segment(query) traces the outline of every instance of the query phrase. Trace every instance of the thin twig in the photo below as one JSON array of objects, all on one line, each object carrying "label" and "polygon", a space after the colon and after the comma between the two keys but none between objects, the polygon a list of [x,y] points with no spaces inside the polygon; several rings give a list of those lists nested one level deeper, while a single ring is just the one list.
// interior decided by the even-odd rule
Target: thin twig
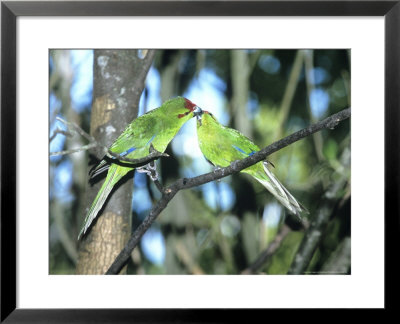
[{"label": "thin twig", "polygon": [[49,142],[51,143],[55,138],[58,134],[61,134],[67,137],[69,137],[74,136],[68,131],[66,131],[59,128],[56,128],[54,132],[50,138]]},{"label": "thin twig", "polygon": [[54,152],[52,152],[48,155],[50,156],[57,156],[70,154],[75,153],[82,151],[91,149],[97,146],[97,143],[89,143],[89,144],[73,149],[66,150]]},{"label": "thin twig", "polygon": [[163,191],[161,199],[154,205],[149,214],[137,228],[127,243],[108,270],[105,274],[118,274],[129,258],[132,251],[137,245],[140,239],[143,235],[156,219],[160,213],[164,210],[179,190],[192,188],[227,176],[240,171],[263,160],[269,155],[295,142],[323,129],[332,129],[337,126],[340,122],[350,117],[351,113],[351,108],[347,108],[321,121],[294,133],[268,146],[254,154],[242,160],[235,161],[228,167],[218,169],[208,173],[192,178],[183,178],[179,179],[169,186]]},{"label": "thin twig", "polygon": [[86,132],[80,127],[75,123],[67,121],[58,116],[57,115],[56,119],[63,123],[70,129],[72,128],[75,132],[79,133],[79,134],[90,142],[93,143],[97,141],[91,135]]}]

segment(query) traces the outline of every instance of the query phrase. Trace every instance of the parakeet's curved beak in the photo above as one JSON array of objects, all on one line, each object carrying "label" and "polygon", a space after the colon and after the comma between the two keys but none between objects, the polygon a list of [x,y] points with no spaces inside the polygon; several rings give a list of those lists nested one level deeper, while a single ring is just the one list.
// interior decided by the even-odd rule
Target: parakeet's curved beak
[{"label": "parakeet's curved beak", "polygon": [[193,111],[193,114],[195,117],[199,117],[199,115],[201,119],[201,115],[203,114],[203,111],[200,107],[196,106],[195,107]]},{"label": "parakeet's curved beak", "polygon": [[193,115],[196,117],[198,124],[199,122],[201,126],[201,118],[203,114],[203,110],[200,107],[196,106],[193,112]]}]

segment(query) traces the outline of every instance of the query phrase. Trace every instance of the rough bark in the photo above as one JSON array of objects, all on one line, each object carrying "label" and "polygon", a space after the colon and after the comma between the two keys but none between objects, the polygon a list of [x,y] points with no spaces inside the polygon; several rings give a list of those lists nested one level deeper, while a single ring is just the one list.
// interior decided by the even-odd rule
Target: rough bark
[{"label": "rough bark", "polygon": [[[110,146],[132,120],[137,116],[140,96],[143,90],[146,76],[154,55],[154,51],[148,51],[145,57],[141,58],[137,50],[94,50],[94,74],[93,101],[91,121],[91,135],[100,143],[106,146]],[[79,248],[79,255],[76,274],[102,274],[108,269],[112,262],[126,243],[130,233],[130,220],[133,182],[131,176],[121,181],[111,193],[102,210],[97,217],[89,231],[81,240]],[[100,187],[103,180],[93,185],[88,184],[86,206],[81,219],[83,219]],[[93,154],[100,159],[103,155],[102,148],[95,148]],[[124,269],[121,273],[125,273]]]}]

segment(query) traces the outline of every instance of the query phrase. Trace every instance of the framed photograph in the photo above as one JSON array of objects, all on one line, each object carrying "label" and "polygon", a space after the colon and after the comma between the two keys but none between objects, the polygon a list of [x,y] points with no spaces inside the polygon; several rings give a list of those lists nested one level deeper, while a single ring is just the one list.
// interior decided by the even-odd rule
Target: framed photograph
[{"label": "framed photograph", "polygon": [[395,245],[390,240],[398,231],[398,216],[399,29],[400,4],[396,1],[226,1],[26,2],[2,1],[1,208],[1,319],[11,323],[23,321],[118,322],[137,320],[207,320],[209,316],[199,310],[212,309],[214,321],[227,321],[235,309],[317,308],[390,308],[391,250]]}]

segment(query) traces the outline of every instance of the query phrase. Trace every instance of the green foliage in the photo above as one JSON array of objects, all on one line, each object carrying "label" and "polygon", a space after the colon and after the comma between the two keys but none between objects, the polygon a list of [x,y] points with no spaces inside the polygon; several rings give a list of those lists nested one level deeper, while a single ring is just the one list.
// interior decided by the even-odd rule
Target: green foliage
[{"label": "green foliage", "polygon": [[299,232],[291,232],[282,243],[280,247],[272,257],[270,263],[270,265],[266,267],[266,273],[271,274],[285,274],[287,273],[299,246],[302,238],[303,238],[303,234]]}]

